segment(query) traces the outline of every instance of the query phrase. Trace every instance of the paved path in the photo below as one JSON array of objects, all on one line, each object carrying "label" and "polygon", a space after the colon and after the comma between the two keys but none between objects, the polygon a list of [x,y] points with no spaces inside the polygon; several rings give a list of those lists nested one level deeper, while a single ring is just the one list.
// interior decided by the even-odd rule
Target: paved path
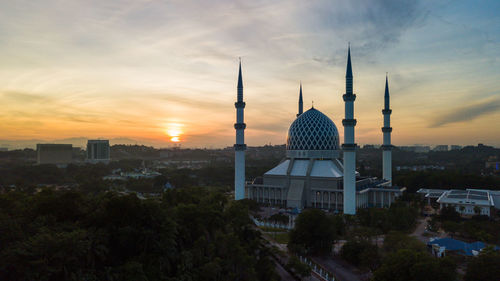
[{"label": "paved path", "polygon": [[274,259],[273,259],[275,266],[276,271],[280,277],[282,281],[297,281],[297,279],[296,279],[287,271]]},{"label": "paved path", "polygon": [[418,224],[416,228],[412,234],[410,236],[416,237],[419,240],[424,243],[427,243],[429,240],[429,238],[425,236],[424,235],[428,222],[430,219],[430,217],[426,217],[423,219],[419,219]]}]

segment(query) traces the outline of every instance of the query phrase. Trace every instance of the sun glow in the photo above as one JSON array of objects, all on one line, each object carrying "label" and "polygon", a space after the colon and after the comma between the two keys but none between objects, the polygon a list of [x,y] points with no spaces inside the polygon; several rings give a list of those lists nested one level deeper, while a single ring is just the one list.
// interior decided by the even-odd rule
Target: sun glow
[{"label": "sun glow", "polygon": [[180,124],[174,123],[168,125],[167,133],[170,137],[170,141],[176,143],[180,142],[181,140],[181,136],[183,133],[183,131],[181,129],[182,125]]}]

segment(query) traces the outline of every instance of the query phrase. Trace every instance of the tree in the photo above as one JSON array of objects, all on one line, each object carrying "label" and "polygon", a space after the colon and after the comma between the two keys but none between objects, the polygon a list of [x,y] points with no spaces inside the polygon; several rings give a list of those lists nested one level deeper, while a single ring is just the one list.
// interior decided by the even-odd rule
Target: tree
[{"label": "tree", "polygon": [[269,217],[269,221],[271,221],[275,223],[284,225],[288,224],[289,220],[289,217],[286,215],[277,213]]},{"label": "tree", "polygon": [[290,233],[290,240],[288,247],[293,251],[301,253],[324,254],[329,253],[336,236],[336,230],[334,226],[334,219],[330,216],[326,215],[323,211],[316,209],[307,209],[298,216],[295,222],[295,228]]},{"label": "tree", "polygon": [[481,208],[478,206],[474,206],[473,211],[474,209],[474,213],[477,215],[480,215],[481,211]]},{"label": "tree", "polygon": [[460,214],[456,211],[454,207],[450,206],[446,207],[443,207],[440,211],[439,219],[442,221],[451,221],[458,222],[462,219],[461,218]]},{"label": "tree", "polygon": [[255,230],[248,213],[249,201],[228,202],[226,194],[216,188],[188,188],[184,190],[177,188],[165,194],[163,202],[152,200],[139,200],[134,194],[125,196],[111,192],[96,194],[47,190],[31,195],[14,192],[0,195],[0,275],[0,280],[86,280],[90,281],[105,280],[193,280],[244,281],[259,280],[274,281],[279,279],[269,252],[262,244],[260,232]]},{"label": "tree", "polygon": [[464,278],[465,281],[492,281],[497,280],[500,275],[500,253],[490,248],[484,248],[478,256],[472,259],[469,263],[467,267],[467,271]]},{"label": "tree", "polygon": [[384,260],[382,264],[374,273],[373,281],[397,281],[401,280],[410,281],[426,281],[430,280],[437,281],[447,281],[456,279],[455,265],[452,259],[448,257],[437,259],[425,252],[415,251],[407,249],[402,249],[388,255]]},{"label": "tree", "polygon": [[287,267],[291,269],[298,275],[302,278],[303,278],[307,277],[311,275],[311,268],[306,264],[301,262],[296,256],[291,256],[287,264]]},{"label": "tree", "polygon": [[357,266],[368,268],[372,270],[378,267],[380,261],[380,257],[378,247],[374,245],[367,240],[351,240],[345,243],[341,249],[341,257],[347,261]]},{"label": "tree", "polygon": [[418,240],[417,238],[408,235],[401,232],[391,231],[385,236],[383,248],[385,252],[390,253],[394,253],[402,249],[408,249],[417,252],[426,252],[426,245]]}]

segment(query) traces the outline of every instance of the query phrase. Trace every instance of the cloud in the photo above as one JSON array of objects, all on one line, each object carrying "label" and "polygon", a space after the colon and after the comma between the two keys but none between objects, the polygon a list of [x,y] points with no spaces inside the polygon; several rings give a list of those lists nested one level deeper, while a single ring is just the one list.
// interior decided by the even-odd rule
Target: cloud
[{"label": "cloud", "polygon": [[5,101],[11,103],[13,102],[26,104],[24,103],[43,103],[52,102],[53,100],[51,97],[28,93],[17,91],[3,91],[5,92],[0,92],[0,97]]},{"label": "cloud", "polygon": [[373,58],[381,49],[385,49],[391,45],[397,44],[404,33],[413,26],[424,23],[427,17],[428,12],[422,4],[422,1],[408,0],[356,0],[342,2],[330,1],[326,2],[318,1],[313,2],[313,14],[317,16],[316,28],[322,30],[319,35],[324,38],[326,32],[328,38],[337,38],[335,39],[330,39],[334,44],[343,43],[342,48],[335,48],[330,47],[329,53],[325,56],[313,56],[311,60],[329,65],[345,64],[345,47],[347,40],[351,42],[357,58],[361,58],[368,62],[372,62]]},{"label": "cloud", "polygon": [[496,98],[498,99],[488,100],[469,106],[457,108],[444,114],[439,116],[431,123],[430,127],[435,128],[443,126],[447,124],[473,120],[486,115],[497,112],[500,112],[500,99]]}]

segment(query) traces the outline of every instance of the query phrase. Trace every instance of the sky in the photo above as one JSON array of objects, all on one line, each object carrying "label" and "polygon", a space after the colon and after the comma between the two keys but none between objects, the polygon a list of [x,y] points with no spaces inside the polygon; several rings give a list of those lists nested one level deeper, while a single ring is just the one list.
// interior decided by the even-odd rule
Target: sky
[{"label": "sky", "polygon": [[97,0],[15,0],[0,0],[0,146],[83,138],[99,138],[134,141],[158,147],[170,147],[180,143],[182,147],[224,147],[233,145],[238,58],[242,60],[245,107],[246,141],[247,145],[285,144],[288,127],[296,116],[299,84],[302,80],[305,109],[312,105],[334,120],[342,139],[347,44],[351,45],[355,94],[356,142],[360,144],[381,144],[382,112],[385,77],[388,72],[391,101],[392,140],[394,145],[485,144],[500,147],[500,1],[406,1],[398,0],[308,1],[290,0],[256,1],[126,0],[105,1]]}]

